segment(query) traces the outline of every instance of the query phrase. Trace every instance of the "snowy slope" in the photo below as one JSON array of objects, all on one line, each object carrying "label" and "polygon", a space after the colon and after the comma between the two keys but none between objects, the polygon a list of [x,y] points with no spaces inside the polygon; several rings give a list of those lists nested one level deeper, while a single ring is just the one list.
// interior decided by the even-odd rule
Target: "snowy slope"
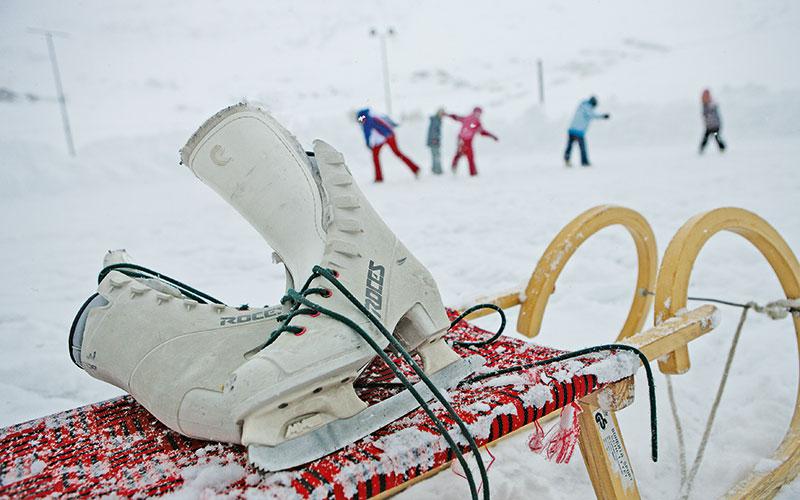
[{"label": "snowy slope", "polygon": [[[7,353],[0,368],[0,426],[117,395],[116,389],[96,381],[72,365],[66,351],[66,332],[76,308],[92,290],[104,250],[125,246],[141,264],[159,269],[232,303],[276,303],[284,278],[257,233],[177,162],[177,150],[202,121],[220,108],[244,97],[263,102],[307,144],[318,136],[342,148],[374,206],[437,278],[447,304],[460,305],[478,296],[522,286],[550,239],[574,216],[595,204],[612,203],[640,210],[653,225],[661,252],[679,225],[699,211],[727,204],[751,209],[773,223],[796,252],[800,252],[800,222],[796,216],[800,187],[800,125],[800,66],[794,53],[800,8],[793,2],[635,2],[519,2],[512,5],[414,2],[412,6],[378,2],[116,3],[0,2],[0,86],[19,95],[15,102],[0,101],[0,337]],[[696,485],[696,498],[716,496],[771,453],[789,420],[797,381],[796,344],[789,324],[753,316],[746,327],[707,456]],[[400,163],[386,156],[386,185],[371,185],[369,159],[351,112],[364,105],[384,107],[376,40],[367,37],[368,28],[391,24],[399,34],[389,42],[395,112],[403,121],[398,140],[414,159],[428,160],[423,140],[427,114],[441,104],[459,113],[478,103],[486,110],[484,123],[502,139],[475,143],[481,176],[411,179]],[[588,242],[568,265],[552,298],[538,342],[572,349],[611,340],[625,317],[634,278],[635,252],[625,231],[610,229]],[[781,296],[779,286],[760,256],[735,235],[715,236],[698,261],[692,293],[764,302]],[[499,445],[491,475],[494,498],[518,498],[535,491],[540,498],[571,498],[592,495],[579,456],[568,467],[550,464],[527,451],[525,435]],[[720,330],[693,345],[693,371],[675,381],[691,454],[698,440],[739,311],[725,309]],[[642,492],[650,498],[673,498],[679,486],[677,459],[665,392],[659,383],[662,460],[649,464],[646,397],[620,415]],[[596,168],[565,170],[559,160],[565,128],[577,100],[595,92],[613,120],[594,124],[588,141]],[[56,40],[79,156],[66,158],[44,41],[24,31],[28,25],[69,31],[70,38]],[[701,129],[698,106],[700,89],[708,84],[719,98],[730,151],[719,157],[713,146],[702,159],[694,153]],[[407,492],[407,498],[436,498],[468,491],[462,480],[447,471]],[[535,85],[535,60],[545,61],[547,103],[539,107]],[[445,139],[445,154],[451,155],[454,141]]]}]

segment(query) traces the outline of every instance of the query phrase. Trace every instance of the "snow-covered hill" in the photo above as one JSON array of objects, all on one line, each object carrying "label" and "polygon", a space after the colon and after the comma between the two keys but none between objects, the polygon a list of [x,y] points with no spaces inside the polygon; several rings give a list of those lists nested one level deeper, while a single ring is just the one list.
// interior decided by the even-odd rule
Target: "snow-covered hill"
[{"label": "snow-covered hill", "polygon": [[[0,426],[113,396],[116,390],[89,377],[69,362],[65,337],[76,307],[91,293],[104,250],[125,246],[139,262],[185,280],[231,303],[276,303],[284,277],[255,231],[178,163],[177,150],[202,121],[223,106],[244,98],[263,102],[307,144],[318,136],[342,148],[365,191],[392,228],[433,272],[448,304],[460,305],[478,296],[523,285],[550,239],[574,216],[593,205],[610,202],[640,210],[652,223],[662,252],[675,229],[695,212],[731,204],[753,210],[774,224],[795,251],[800,253],[800,222],[796,215],[800,191],[800,65],[795,54],[800,7],[790,1],[626,2],[409,3],[369,2],[114,2],[0,2],[0,89],[0,171],[0,339],[6,351],[0,370]],[[789,420],[797,386],[796,344],[789,324],[754,316],[749,320],[696,489],[696,498],[718,496],[755,464],[762,467]],[[369,158],[352,113],[361,106],[384,107],[377,41],[367,35],[371,27],[393,26],[398,33],[389,43],[395,115],[402,120],[398,142],[424,165],[426,116],[441,104],[459,113],[478,103],[485,108],[484,124],[502,140],[476,142],[480,177],[426,175],[416,183],[395,159],[385,157],[386,185],[372,185]],[[573,348],[611,340],[624,319],[634,278],[635,254],[625,231],[610,229],[589,241],[568,266],[550,303],[539,342]],[[494,497],[583,498],[592,493],[579,456],[568,466],[551,465],[527,450],[525,435],[498,445],[492,473]],[[780,288],[760,256],[736,236],[720,234],[701,255],[692,287],[697,294],[763,302],[779,297]],[[650,498],[676,497],[679,479],[675,445],[663,384],[659,384],[662,459],[650,464],[646,405],[639,404],[619,414],[643,494]],[[693,371],[675,381],[691,452],[698,439],[739,311],[724,310],[720,330],[692,346]],[[566,127],[577,100],[596,93],[613,120],[593,125],[588,139],[595,168],[565,170],[560,159]],[[78,150],[77,158],[66,157],[45,44],[28,26],[65,30],[71,37],[55,40]],[[720,157],[713,146],[703,158],[695,155],[700,133],[699,93],[709,85],[719,101],[730,150]],[[407,498],[439,498],[468,490],[459,478],[448,471],[406,492]],[[545,63],[546,104],[537,104],[536,59]],[[445,139],[445,155],[451,155],[455,140]],[[800,491],[795,484],[785,489],[787,499]],[[447,124],[445,134],[455,136],[455,125]]]}]

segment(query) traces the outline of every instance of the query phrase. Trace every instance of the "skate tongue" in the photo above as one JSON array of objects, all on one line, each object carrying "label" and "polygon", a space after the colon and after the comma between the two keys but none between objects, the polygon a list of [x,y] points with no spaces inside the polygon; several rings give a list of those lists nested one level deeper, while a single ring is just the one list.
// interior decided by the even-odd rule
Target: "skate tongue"
[{"label": "skate tongue", "polygon": [[[407,390],[373,405],[353,416],[345,419],[335,420],[320,428],[274,446],[252,444],[248,446],[248,457],[251,464],[266,472],[279,471],[298,466],[323,457],[359,440],[420,407],[410,392]],[[484,365],[485,359],[477,355],[466,358],[461,358],[429,377],[435,386],[441,389],[451,389],[461,381]],[[427,402],[435,397],[430,389],[421,380],[413,386]]]}]

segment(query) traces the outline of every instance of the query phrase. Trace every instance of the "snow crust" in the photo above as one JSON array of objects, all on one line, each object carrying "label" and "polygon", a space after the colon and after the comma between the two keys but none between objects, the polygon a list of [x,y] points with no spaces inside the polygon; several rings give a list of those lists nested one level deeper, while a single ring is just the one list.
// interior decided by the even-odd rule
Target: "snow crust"
[{"label": "snow crust", "polygon": [[583,370],[584,374],[596,375],[599,383],[607,383],[617,381],[635,374],[641,363],[639,357],[634,353],[626,351],[616,353],[612,356],[605,356],[602,360],[587,367]]}]

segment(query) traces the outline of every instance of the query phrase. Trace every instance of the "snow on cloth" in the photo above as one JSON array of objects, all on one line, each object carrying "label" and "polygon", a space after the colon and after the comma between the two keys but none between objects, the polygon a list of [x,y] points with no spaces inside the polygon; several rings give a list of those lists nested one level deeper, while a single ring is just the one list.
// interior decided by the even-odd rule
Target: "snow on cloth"
[{"label": "snow on cloth", "polygon": [[[254,496],[281,498],[368,498],[423,474],[455,458],[421,408],[333,454],[288,471],[262,474],[249,465],[244,447],[190,439],[167,429],[130,397],[126,396],[0,429],[0,497],[41,497],[61,495],[101,496],[110,495],[139,498],[169,494],[177,498],[220,495],[235,497]],[[603,386],[597,378],[609,382],[629,375],[637,368],[628,355],[620,354],[597,355],[467,384],[448,394],[452,404],[481,446],[518,429]],[[548,358],[564,353],[503,336],[490,346],[457,349],[462,357],[477,352],[487,360],[483,372]],[[393,381],[392,374],[378,357],[359,378],[359,396],[371,405],[399,390],[384,386],[365,387],[364,383]],[[492,334],[463,322],[447,335],[450,340],[474,341],[487,338]],[[431,407],[449,428],[456,427],[438,402]],[[452,435],[466,450],[466,441],[459,432]],[[410,373],[409,366],[400,364],[405,373]]]}]

